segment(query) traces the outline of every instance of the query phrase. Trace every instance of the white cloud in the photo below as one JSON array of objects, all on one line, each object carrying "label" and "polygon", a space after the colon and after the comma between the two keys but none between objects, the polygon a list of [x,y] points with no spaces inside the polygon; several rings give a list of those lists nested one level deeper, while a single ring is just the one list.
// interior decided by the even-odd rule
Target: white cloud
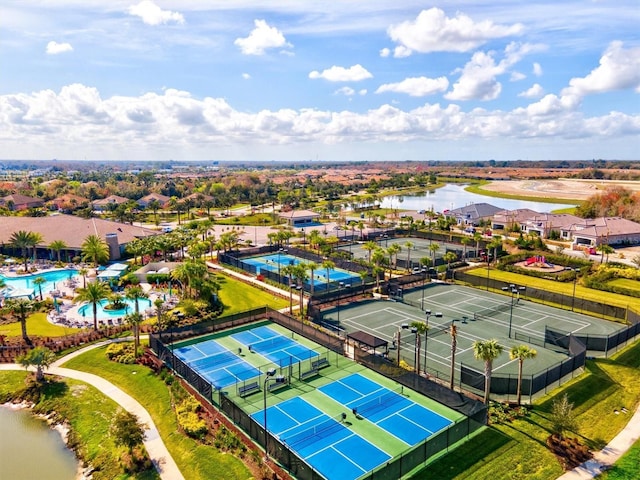
[{"label": "white cloud", "polygon": [[72,51],[73,47],[68,43],[59,43],[55,41],[49,41],[46,47],[46,53],[52,55],[68,52]]},{"label": "white cloud", "polygon": [[509,26],[497,25],[488,20],[476,22],[465,14],[459,12],[454,18],[448,18],[443,10],[435,7],[428,10],[422,10],[414,21],[406,21],[388,28],[387,33],[392,40],[399,44],[395,51],[395,57],[404,57],[410,55],[413,51],[423,53],[448,51],[453,52],[466,52],[476,48],[490,40],[522,34],[524,27],[518,23]]},{"label": "white cloud", "polygon": [[168,10],[163,10],[150,0],[144,0],[135,5],[131,5],[128,9],[128,14],[141,18],[144,23],[150,25],[154,26],[173,22],[179,24],[183,24],[185,20],[183,15],[181,13]]},{"label": "white cloud", "polygon": [[168,89],[161,93],[152,92],[137,96],[114,96],[103,99],[97,89],[79,84],[64,86],[58,93],[46,90],[25,94],[0,95],[0,141],[4,148],[29,145],[28,153],[39,151],[55,152],[56,157],[77,158],[78,152],[91,152],[90,157],[120,159],[125,151],[128,158],[164,158],[179,152],[184,157],[210,158],[212,146],[233,156],[233,151],[263,153],[261,158],[270,158],[274,150],[264,150],[280,146],[282,153],[300,148],[307,152],[310,142],[319,146],[344,145],[343,154],[347,155],[355,144],[370,156],[373,150],[400,148],[410,142],[455,142],[459,145],[470,145],[476,140],[491,140],[492,149],[528,139],[539,141],[556,138],[557,142],[547,144],[550,150],[568,139],[590,138],[594,140],[623,143],[640,135],[640,115],[613,112],[589,118],[577,110],[581,98],[574,95],[561,96],[547,95],[536,103],[510,111],[475,109],[465,112],[457,105],[426,104],[408,111],[386,104],[363,112],[308,109],[285,109],[248,112],[235,109],[223,99],[208,97],[197,99],[188,92]]},{"label": "white cloud", "polygon": [[247,38],[237,38],[233,43],[240,48],[243,54],[248,55],[263,55],[267,49],[285,47],[292,48],[291,44],[287,42],[281,31],[274,27],[270,27],[265,20],[254,20],[255,27],[251,32]]},{"label": "white cloud", "polygon": [[353,88],[345,86],[338,89],[334,92],[334,95],[339,95],[352,96],[355,94],[355,90]]},{"label": "white cloud", "polygon": [[534,62],[533,65],[533,74],[538,77],[542,76],[543,72],[542,68],[540,64],[536,62]]},{"label": "white cloud", "polygon": [[544,94],[544,90],[542,86],[537,83],[535,83],[535,84],[525,91],[522,92],[518,94],[519,97],[530,98],[539,98],[543,96]]},{"label": "white cloud", "polygon": [[515,71],[511,73],[510,80],[512,82],[520,81],[525,79],[526,77],[526,75],[520,72]]},{"label": "white cloud", "polygon": [[446,99],[453,100],[492,100],[498,97],[502,89],[501,85],[495,77],[505,71],[501,66],[495,64],[492,53],[476,52],[470,61],[465,65],[461,71],[461,76],[457,82],[453,84],[453,90],[444,95]]},{"label": "white cloud", "polygon": [[402,81],[397,83],[383,84],[377,89],[375,93],[393,92],[400,93],[404,93],[414,97],[420,97],[430,95],[441,92],[446,91],[449,85],[449,82],[447,78],[443,76],[438,78],[428,78],[423,76],[419,77],[407,78]]},{"label": "white cloud", "polygon": [[[507,73],[510,68],[517,63],[527,54],[539,51],[545,47],[540,45],[524,44],[512,42],[505,47],[503,60],[496,64],[494,57],[497,53],[492,51],[486,53],[481,51],[474,53],[471,59],[462,69],[458,69],[455,73],[461,73],[459,80],[453,84],[453,90],[444,95],[446,99],[453,100],[493,100],[499,97],[502,90],[502,84],[497,80],[498,76]],[[514,74],[517,79],[519,74]]]},{"label": "white cloud", "polygon": [[321,72],[313,71],[309,73],[309,79],[324,79],[328,81],[335,82],[361,81],[366,79],[373,78],[372,74],[359,64],[347,68],[338,66],[334,66]]},{"label": "white cloud", "polygon": [[366,89],[362,89],[358,91],[358,94],[361,96],[365,96],[367,94],[368,90]]},{"label": "white cloud", "polygon": [[612,42],[609,46],[600,60],[600,65],[590,72],[585,78],[572,78],[569,82],[569,86],[563,91],[563,95],[572,94],[583,96],[590,94],[616,90],[633,89],[640,94],[640,47],[624,49],[622,42]]},{"label": "white cloud", "polygon": [[391,53],[389,48],[384,48],[380,50],[380,56],[384,58],[389,57],[390,53]]}]

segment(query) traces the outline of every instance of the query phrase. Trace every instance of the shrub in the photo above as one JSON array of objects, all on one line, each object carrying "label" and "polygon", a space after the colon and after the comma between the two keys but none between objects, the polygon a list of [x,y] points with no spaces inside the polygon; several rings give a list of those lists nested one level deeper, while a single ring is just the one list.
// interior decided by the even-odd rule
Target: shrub
[{"label": "shrub", "polygon": [[132,364],[136,362],[134,351],[134,344],[130,342],[125,343],[113,343],[108,346],[105,353],[108,359],[115,362],[125,364]]},{"label": "shrub", "polygon": [[176,413],[179,425],[188,436],[199,439],[204,438],[208,431],[207,423],[199,417],[198,413],[201,407],[199,403],[194,398],[190,396],[186,398],[176,406]]}]

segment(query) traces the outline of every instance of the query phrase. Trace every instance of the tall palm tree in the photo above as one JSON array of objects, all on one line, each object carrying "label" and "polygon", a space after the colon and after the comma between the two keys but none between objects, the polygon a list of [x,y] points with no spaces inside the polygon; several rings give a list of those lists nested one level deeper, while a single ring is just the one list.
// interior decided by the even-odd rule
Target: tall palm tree
[{"label": "tall palm tree", "polygon": [[432,242],[429,247],[432,257],[432,263],[435,267],[436,261],[436,254],[440,247],[438,243],[434,242]]},{"label": "tall palm tree", "polygon": [[55,240],[50,243],[48,247],[52,252],[56,253],[58,262],[61,262],[61,251],[67,248],[68,245],[62,240]]},{"label": "tall palm tree", "polygon": [[46,283],[47,283],[47,281],[45,277],[39,276],[35,278],[34,279],[32,283],[38,287],[39,293],[40,301],[43,301],[42,285]]},{"label": "tall palm tree", "polygon": [[467,261],[466,260],[467,256],[467,246],[471,241],[471,239],[470,238],[465,236],[461,238],[461,243],[463,246],[463,260]]},{"label": "tall palm tree", "polygon": [[449,271],[451,262],[457,260],[457,256],[454,252],[450,251],[443,255],[443,260],[447,262],[447,268]]},{"label": "tall palm tree", "polygon": [[402,249],[402,248],[399,244],[395,243],[394,243],[387,248],[387,254],[389,255],[390,265],[393,265],[394,269],[396,266],[397,260],[397,256]]},{"label": "tall palm tree", "polygon": [[455,358],[457,346],[457,326],[452,323],[450,327],[450,331],[449,332],[451,336],[451,356],[450,379],[450,389],[453,390],[455,381],[454,379],[455,371]]},{"label": "tall palm tree", "polygon": [[476,231],[473,235],[473,240],[475,241],[476,247],[476,257],[480,256],[479,255],[479,246],[480,242],[482,239],[482,235],[480,232]]},{"label": "tall palm tree", "polygon": [[[416,328],[416,349],[417,349],[415,358],[416,358],[415,372],[418,374],[420,373],[420,342],[419,338],[423,333],[426,336],[429,328],[427,326],[425,322],[415,321],[410,324],[412,328]],[[426,373],[426,363],[424,367]]]},{"label": "tall palm tree", "polygon": [[484,403],[488,405],[489,401],[491,380],[493,361],[501,355],[503,351],[503,346],[499,344],[495,338],[490,340],[475,340],[472,346],[475,358],[484,361],[485,391],[484,396]]},{"label": "tall palm tree", "polygon": [[139,310],[139,299],[144,298],[148,298],[148,294],[143,289],[140,285],[133,285],[126,288],[125,295],[126,298],[134,301],[135,314],[129,315],[128,321],[133,326],[134,338],[134,345],[135,351],[134,355],[137,359],[139,344],[140,346],[140,325],[143,320],[143,318]]},{"label": "tall palm tree", "polygon": [[297,285],[299,289],[299,305],[300,317],[303,318],[304,314],[304,282],[309,279],[309,274],[307,273],[308,265],[304,262],[302,262],[296,265],[295,265],[293,274]]},{"label": "tall palm tree", "polygon": [[87,268],[83,267],[82,267],[78,269],[78,274],[82,276],[83,280],[83,288],[86,288],[86,277],[89,271]]},{"label": "tall palm tree", "polygon": [[320,266],[326,270],[326,287],[327,291],[329,291],[330,285],[330,271],[335,269],[337,267],[336,266],[334,262],[330,260],[324,260]]},{"label": "tall palm tree", "polygon": [[487,246],[488,249],[493,249],[494,251],[494,263],[498,264],[497,263],[498,255],[498,250],[502,245],[502,238],[500,235],[496,235],[492,237],[492,241]]},{"label": "tall palm tree", "polygon": [[411,269],[411,250],[414,246],[414,242],[408,241],[404,244],[407,249],[407,271],[408,273]]},{"label": "tall palm tree", "polygon": [[91,261],[96,267],[101,263],[108,261],[110,257],[109,247],[104,239],[97,235],[92,234],[86,237],[81,245],[83,261]]},{"label": "tall palm tree", "polygon": [[162,326],[163,310],[164,302],[162,298],[158,297],[153,302],[156,309],[156,315],[157,325],[158,331],[160,331]]},{"label": "tall palm tree", "polygon": [[42,240],[42,236],[38,233],[21,230],[12,233],[11,237],[9,238],[9,242],[12,247],[20,249],[24,263],[24,269],[26,273],[28,270],[28,258],[29,248],[35,248]]},{"label": "tall palm tree", "polygon": [[93,312],[94,330],[98,330],[97,311],[97,307],[100,302],[110,296],[111,290],[107,284],[99,281],[89,283],[86,287],[78,289],[78,295],[73,300],[74,303],[79,302],[86,302],[92,305]]},{"label": "tall palm tree", "polygon": [[367,263],[371,263],[372,252],[378,247],[377,243],[374,241],[366,241],[362,246],[362,248],[368,252],[368,258]]},{"label": "tall palm tree", "polygon": [[289,290],[290,296],[289,313],[293,315],[293,296],[292,291],[293,287],[293,283],[292,279],[295,271],[295,266],[291,264],[281,267],[281,274],[286,276],[289,280]]},{"label": "tall palm tree", "polygon": [[518,372],[517,395],[517,404],[520,405],[521,403],[521,391],[523,371],[523,366],[524,360],[529,359],[535,358],[537,355],[537,351],[527,345],[522,344],[522,345],[513,346],[510,350],[509,355],[511,360],[518,360]]},{"label": "tall palm tree", "polygon": [[26,344],[31,345],[31,341],[27,334],[27,328],[26,324],[27,320],[27,315],[32,311],[34,306],[33,301],[26,298],[10,298],[5,303],[5,307],[20,321],[22,337]]}]

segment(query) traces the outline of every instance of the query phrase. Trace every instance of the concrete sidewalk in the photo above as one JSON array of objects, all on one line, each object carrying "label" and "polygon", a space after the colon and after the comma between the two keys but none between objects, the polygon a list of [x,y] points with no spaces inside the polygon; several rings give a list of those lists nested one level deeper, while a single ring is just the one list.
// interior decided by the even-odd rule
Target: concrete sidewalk
[{"label": "concrete sidewalk", "polygon": [[591,479],[595,477],[612,466],[640,437],[640,406],[638,406],[635,413],[622,431],[604,448],[600,451],[594,454],[594,458],[588,461],[559,477],[558,480],[582,480]]},{"label": "concrete sidewalk", "polygon": [[[149,413],[137,401],[117,387],[101,377],[88,373],[61,367],[59,365],[76,356],[92,348],[96,348],[110,342],[103,342],[96,344],[90,345],[56,361],[45,373],[76,379],[92,385],[121,406],[125,410],[137,416],[138,420],[146,426],[144,444],[150,458],[162,479],[167,480],[183,480],[184,478],[174,460],[167,449]],[[0,364],[0,370],[24,370],[22,366],[15,364]]]}]

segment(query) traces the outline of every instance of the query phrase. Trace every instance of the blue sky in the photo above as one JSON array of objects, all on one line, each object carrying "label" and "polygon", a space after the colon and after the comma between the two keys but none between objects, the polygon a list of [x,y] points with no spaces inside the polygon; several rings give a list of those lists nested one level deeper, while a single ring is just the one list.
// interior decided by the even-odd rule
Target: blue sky
[{"label": "blue sky", "polygon": [[0,158],[11,159],[349,160],[640,159],[640,5],[637,0],[597,1],[449,1],[430,4],[421,1],[339,0],[333,1],[167,0],[5,0],[0,6]]}]

